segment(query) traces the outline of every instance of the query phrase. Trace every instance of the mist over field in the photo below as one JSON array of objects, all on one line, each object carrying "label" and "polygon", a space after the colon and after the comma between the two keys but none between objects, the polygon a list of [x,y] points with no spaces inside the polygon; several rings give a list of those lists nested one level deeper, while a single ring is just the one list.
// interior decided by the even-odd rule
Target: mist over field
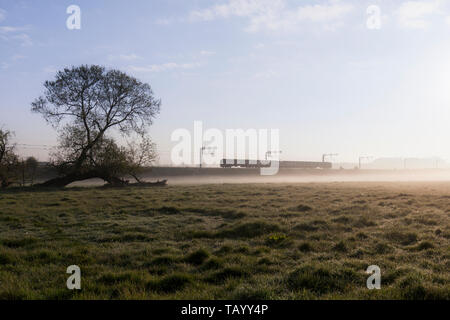
[{"label": "mist over field", "polygon": [[[197,184],[237,184],[260,183],[318,183],[341,182],[428,182],[435,181],[450,182],[450,170],[429,169],[425,170],[329,170],[331,171],[312,170],[282,169],[277,175],[271,176],[261,176],[258,169],[247,170],[243,169],[233,169],[229,170],[205,168],[201,169],[195,168],[151,168],[149,172],[145,172],[142,177],[144,181],[155,181],[159,179],[167,179],[170,185]],[[72,184],[72,186],[96,186],[103,185],[104,181],[97,179],[85,181]]]}]

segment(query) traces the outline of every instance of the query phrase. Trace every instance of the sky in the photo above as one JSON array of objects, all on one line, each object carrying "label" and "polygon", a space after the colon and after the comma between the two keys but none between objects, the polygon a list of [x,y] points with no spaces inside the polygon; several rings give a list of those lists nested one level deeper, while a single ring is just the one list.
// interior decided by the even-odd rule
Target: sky
[{"label": "sky", "polygon": [[[52,79],[58,69],[85,64],[98,64],[123,71],[151,85],[156,97],[162,100],[161,112],[148,130],[159,149],[161,163],[170,162],[170,152],[176,143],[170,140],[173,131],[180,128],[193,129],[194,121],[203,121],[203,128],[232,129],[279,129],[282,160],[321,160],[322,153],[338,153],[337,162],[356,162],[360,155],[379,157],[439,157],[450,161],[450,129],[450,0],[407,1],[395,0],[145,0],[42,0],[38,1],[0,0],[0,125],[15,132],[15,140],[22,155],[34,155],[46,161],[48,150],[44,147],[57,144],[57,134],[39,115],[30,113],[30,103],[43,93],[43,81]],[[72,4],[81,8],[81,30],[71,30],[66,27],[67,9]],[[380,24],[373,25],[373,17],[378,13]]]}]

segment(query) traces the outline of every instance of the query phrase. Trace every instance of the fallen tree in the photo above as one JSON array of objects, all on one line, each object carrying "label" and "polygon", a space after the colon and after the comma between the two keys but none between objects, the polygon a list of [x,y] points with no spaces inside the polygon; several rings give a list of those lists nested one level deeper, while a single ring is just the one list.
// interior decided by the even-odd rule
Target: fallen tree
[{"label": "fallen tree", "polygon": [[[57,129],[59,134],[59,144],[52,156],[52,164],[58,168],[59,176],[44,183],[40,186],[57,187],[63,187],[73,182],[95,178],[100,178],[112,185],[123,185],[127,183],[122,177],[129,174],[139,181],[138,174],[141,167],[149,165],[155,157],[155,146],[147,136],[146,129],[151,123],[159,111],[161,102],[153,97],[153,93],[150,86],[122,72],[115,70],[108,70],[100,66],[84,66],[67,68],[57,73],[55,80],[44,82],[45,94],[32,102],[32,111],[41,114],[47,122]],[[120,146],[112,136],[119,133],[124,139],[135,138],[140,139],[140,144],[130,143],[126,147]]]}]

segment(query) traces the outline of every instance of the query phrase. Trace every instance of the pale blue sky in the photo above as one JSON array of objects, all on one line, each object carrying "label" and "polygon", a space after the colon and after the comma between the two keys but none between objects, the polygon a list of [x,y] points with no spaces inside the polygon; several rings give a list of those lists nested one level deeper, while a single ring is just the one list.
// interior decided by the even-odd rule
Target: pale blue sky
[{"label": "pale blue sky", "polygon": [[[413,1],[259,0],[102,0],[38,1],[0,0],[0,124],[15,132],[17,143],[48,145],[56,144],[55,131],[36,115],[30,113],[30,102],[43,92],[43,81],[52,78],[56,70],[67,66],[83,64],[100,64],[125,71],[150,84],[163,103],[161,112],[150,131],[161,152],[161,161],[166,162],[172,145],[170,135],[177,128],[192,129],[194,120],[202,120],[205,128],[280,129],[280,142],[284,160],[319,160],[323,152],[336,152],[340,154],[339,161],[354,161],[362,154],[378,157],[405,156],[450,158],[449,140],[450,96],[450,0]],[[82,9],[81,30],[67,30],[66,25],[66,8],[73,3]],[[366,25],[368,5],[378,5],[382,13],[381,30],[369,30]],[[45,160],[45,150],[21,149],[24,154],[35,154]]]}]

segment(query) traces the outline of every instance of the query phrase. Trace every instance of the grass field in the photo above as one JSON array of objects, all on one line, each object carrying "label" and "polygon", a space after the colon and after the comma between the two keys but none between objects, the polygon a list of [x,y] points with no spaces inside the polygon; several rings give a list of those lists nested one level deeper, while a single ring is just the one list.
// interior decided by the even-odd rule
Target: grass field
[{"label": "grass field", "polygon": [[[330,183],[326,184],[262,184],[170,186],[165,188],[82,188],[44,191],[20,189],[3,191],[0,195],[0,299],[394,299],[450,299],[450,183]],[[378,265],[382,272],[382,290],[367,290],[365,269],[370,265]],[[82,290],[70,291],[66,287],[68,265],[80,265],[82,276]]]}]

